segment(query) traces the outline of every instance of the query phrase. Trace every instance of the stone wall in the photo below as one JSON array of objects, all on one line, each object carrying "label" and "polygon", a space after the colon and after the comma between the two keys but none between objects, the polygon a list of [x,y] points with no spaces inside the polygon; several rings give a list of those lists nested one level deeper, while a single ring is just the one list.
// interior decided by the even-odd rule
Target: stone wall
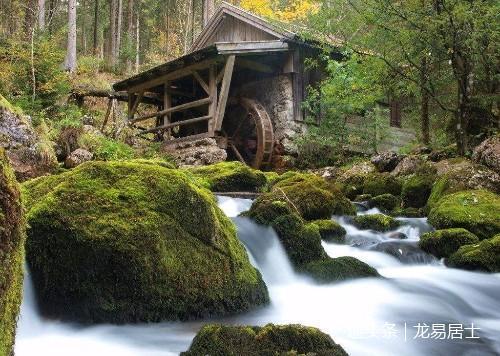
[{"label": "stone wall", "polygon": [[290,74],[279,74],[279,75],[252,81],[243,85],[238,88],[238,95],[258,100],[266,109],[272,121],[274,130],[275,140],[282,145],[285,154],[292,154],[296,152],[296,147],[293,143],[293,137],[305,131],[305,124],[294,120],[292,78]]}]

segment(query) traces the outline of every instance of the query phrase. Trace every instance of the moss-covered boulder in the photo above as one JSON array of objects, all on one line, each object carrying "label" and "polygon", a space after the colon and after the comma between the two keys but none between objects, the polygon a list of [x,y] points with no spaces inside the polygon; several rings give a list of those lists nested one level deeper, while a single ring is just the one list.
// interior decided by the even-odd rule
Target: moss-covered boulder
[{"label": "moss-covered boulder", "polygon": [[451,228],[449,229],[438,230],[424,234],[420,237],[419,246],[422,250],[434,255],[439,258],[446,258],[458,250],[462,246],[479,242],[478,237],[470,232],[462,228]]},{"label": "moss-covered boulder", "polygon": [[385,194],[379,195],[370,199],[369,198],[368,205],[371,207],[375,207],[387,212],[395,209],[400,206],[400,198],[391,194],[387,193]]},{"label": "moss-covered boulder", "polygon": [[456,252],[449,257],[446,262],[448,266],[471,270],[477,270],[489,272],[500,272],[500,234],[496,234],[493,238],[484,240],[476,244],[472,244],[463,246]]},{"label": "moss-covered boulder", "polygon": [[207,190],[196,185],[182,172],[157,165],[132,162],[87,162],[62,175],[34,180],[25,184],[23,190],[29,202],[27,255],[42,312],[46,315],[85,322],[109,322],[114,323],[198,318],[242,311],[268,302],[267,289],[258,271],[252,267],[244,248],[236,237],[235,227],[217,206],[214,196]]},{"label": "moss-covered boulder", "polygon": [[368,214],[366,215],[359,215],[353,218],[354,225],[360,229],[369,229],[377,231],[383,232],[395,229],[400,225],[400,222],[389,216],[382,214]]},{"label": "moss-covered boulder", "polygon": [[408,208],[420,208],[425,206],[429,197],[430,196],[435,177],[430,175],[421,175],[415,174],[405,179],[402,185],[402,189],[401,193],[402,203],[403,207]]},{"label": "moss-covered boulder", "polygon": [[22,291],[23,275],[25,228],[23,210],[20,199],[19,187],[4,150],[0,148],[0,356],[8,356],[13,355],[13,348],[15,337],[17,318],[21,302]]},{"label": "moss-covered boulder", "polygon": [[320,235],[322,240],[327,241],[333,242],[344,243],[345,241],[346,230],[338,223],[332,220],[323,219],[325,220],[316,220],[311,222],[311,224],[314,224],[319,230]]},{"label": "moss-covered boulder", "polygon": [[314,278],[318,283],[328,283],[355,278],[370,277],[378,277],[379,275],[377,271],[367,264],[353,257],[347,256],[341,256],[343,257],[331,258],[326,258],[313,261],[301,266],[299,270]]},{"label": "moss-covered boulder", "polygon": [[253,169],[246,165],[240,162],[221,162],[216,164],[205,166],[192,168],[188,169],[191,173],[207,181],[211,190],[217,192],[238,192],[242,191],[249,192],[256,192],[260,191],[265,187],[267,180],[263,172]]},{"label": "moss-covered boulder", "polygon": [[374,173],[367,176],[364,182],[363,190],[363,194],[371,194],[372,196],[376,196],[388,193],[395,196],[399,196],[401,192],[401,184],[398,179],[387,173],[378,174]]},{"label": "moss-covered boulder", "polygon": [[471,190],[454,193],[443,197],[438,203],[430,212],[428,217],[429,221],[435,228],[439,229],[456,228],[461,227],[475,234],[481,239],[489,238],[500,233],[500,196],[489,191],[483,190]]},{"label": "moss-covered boulder", "polygon": [[316,328],[299,325],[277,325],[269,324],[263,327],[249,326],[228,326],[216,324],[210,324],[204,326],[195,337],[188,351],[181,353],[182,356],[199,356],[203,355],[220,356],[237,356],[241,355],[250,356],[300,355],[348,356],[342,347],[334,342],[330,336]]}]

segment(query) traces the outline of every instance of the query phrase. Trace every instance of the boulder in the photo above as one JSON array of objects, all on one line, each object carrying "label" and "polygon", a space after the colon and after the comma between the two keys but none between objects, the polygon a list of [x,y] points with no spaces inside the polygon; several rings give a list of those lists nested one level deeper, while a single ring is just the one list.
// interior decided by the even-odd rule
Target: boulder
[{"label": "boulder", "polygon": [[484,166],[472,163],[469,161],[463,161],[457,166],[452,166],[448,168],[448,172],[437,179],[433,185],[432,190],[427,203],[429,209],[433,208],[445,195],[460,191],[480,189],[489,190],[498,194],[500,193],[500,175]]},{"label": "boulder", "polygon": [[403,208],[421,208],[425,206],[430,195],[434,182],[434,176],[428,175],[423,175],[415,174],[406,178],[403,182],[401,194],[402,204]]},{"label": "boulder", "polygon": [[246,165],[240,162],[222,162],[214,164],[200,167],[188,168],[189,172],[199,178],[206,181],[210,190],[217,192],[258,192],[264,189],[267,182],[265,174],[258,170],[253,169]]},{"label": "boulder", "polygon": [[344,243],[345,241],[346,230],[338,223],[332,220],[324,219],[326,220],[316,220],[311,222],[311,224],[315,224],[319,230],[320,235],[322,240],[327,241],[340,243]]},{"label": "boulder", "polygon": [[419,155],[409,155],[402,159],[391,173],[391,175],[398,176],[404,176],[413,174],[422,169],[422,166],[430,165],[423,156]]},{"label": "boulder", "polygon": [[368,203],[370,208],[376,207],[384,211],[391,211],[398,207],[399,207],[400,203],[401,203],[399,197],[397,197],[391,194],[387,193],[385,194],[379,195],[369,199]]},{"label": "boulder", "polygon": [[358,195],[362,194],[363,190],[364,182],[368,175],[375,172],[375,166],[370,162],[365,161],[354,165],[338,173],[336,179],[341,185],[341,189],[346,196],[352,199]]},{"label": "boulder", "polygon": [[81,148],[77,148],[79,149],[74,150],[70,155],[66,157],[64,164],[65,168],[73,168],[85,162],[89,161],[93,159],[93,153]]},{"label": "boulder", "polygon": [[343,257],[331,258],[327,258],[316,260],[300,266],[299,271],[305,273],[319,283],[329,283],[346,280],[347,279],[369,277],[380,277],[379,273],[373,268],[367,264],[351,256],[341,256]]},{"label": "boulder", "polygon": [[14,354],[13,348],[16,332],[16,327],[22,296],[25,232],[25,222],[23,214],[23,208],[21,204],[19,188],[5,151],[0,147],[0,356],[9,356]]},{"label": "boulder", "polygon": [[227,159],[227,153],[225,149],[219,147],[214,138],[206,138],[190,142],[182,142],[175,144],[169,144],[167,140],[162,150],[170,155],[171,155],[179,166],[202,166],[222,162]]},{"label": "boulder", "polygon": [[496,135],[485,140],[473,150],[472,160],[477,163],[483,164],[483,165],[488,167],[494,171],[498,174],[500,174],[500,135]]},{"label": "boulder", "polygon": [[420,238],[419,247],[426,252],[431,254],[439,258],[446,258],[458,250],[461,246],[478,243],[479,241],[478,237],[470,232],[462,228],[452,228],[448,229],[438,230],[423,234]]},{"label": "boulder", "polygon": [[367,176],[364,181],[363,194],[371,194],[372,196],[376,196],[388,193],[395,196],[399,196],[401,192],[401,183],[394,177],[387,173],[379,174],[381,173],[375,173]]},{"label": "boulder", "polygon": [[216,324],[208,324],[203,327],[195,337],[188,351],[181,353],[181,356],[224,355],[266,356],[281,355],[315,355],[344,356],[348,355],[342,347],[334,342],[330,336],[316,328],[299,325],[277,325],[269,324],[263,327],[249,326],[228,326]]},{"label": "boulder", "polygon": [[14,107],[0,95],[0,147],[5,149],[18,180],[22,181],[50,173],[57,168],[57,161],[54,149],[54,144],[47,139],[45,130],[47,125],[41,124],[39,128],[39,132],[34,128],[31,118],[25,115],[18,109]]},{"label": "boulder", "polygon": [[392,151],[388,151],[377,155],[373,156],[370,161],[376,168],[378,172],[390,172],[396,168],[396,167],[401,161],[405,156]]},{"label": "boulder", "polygon": [[494,193],[484,190],[471,190],[469,191],[463,191],[447,195],[442,198],[429,213],[428,219],[431,225],[438,229],[458,228],[461,227],[473,233],[481,239],[489,238],[500,233],[500,196]]},{"label": "boulder", "polygon": [[57,176],[36,179],[23,184],[23,192],[27,203],[29,228],[26,253],[42,313],[50,317],[87,323],[120,323],[191,319],[240,312],[268,302],[268,293],[260,274],[250,263],[244,247],[237,238],[234,225],[217,206],[215,197],[182,172],[157,165],[134,162],[99,162],[91,161]]},{"label": "boulder", "polygon": [[387,237],[392,239],[399,240],[403,240],[408,239],[408,236],[405,234],[404,233],[395,231],[388,234]]},{"label": "boulder", "polygon": [[399,221],[389,216],[382,214],[368,214],[366,215],[359,215],[353,218],[354,225],[360,229],[369,229],[377,231],[383,232],[395,229],[400,225]]},{"label": "boulder", "polygon": [[456,252],[449,257],[446,262],[447,266],[471,270],[476,270],[496,273],[500,272],[500,234],[498,234],[493,237],[482,241],[478,243],[463,246]]},{"label": "boulder", "polygon": [[436,162],[446,159],[448,159],[453,158],[457,156],[457,149],[456,144],[452,144],[439,150],[435,150],[428,155],[428,157],[431,161]]}]

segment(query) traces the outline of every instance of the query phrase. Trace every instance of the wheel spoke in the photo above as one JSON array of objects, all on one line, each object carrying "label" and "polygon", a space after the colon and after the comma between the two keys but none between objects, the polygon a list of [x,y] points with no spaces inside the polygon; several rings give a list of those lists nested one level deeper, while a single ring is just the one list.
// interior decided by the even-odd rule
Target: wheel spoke
[{"label": "wheel spoke", "polygon": [[242,155],[240,153],[236,146],[231,142],[230,145],[232,149],[237,157],[241,162],[246,164],[247,163],[244,159]]}]

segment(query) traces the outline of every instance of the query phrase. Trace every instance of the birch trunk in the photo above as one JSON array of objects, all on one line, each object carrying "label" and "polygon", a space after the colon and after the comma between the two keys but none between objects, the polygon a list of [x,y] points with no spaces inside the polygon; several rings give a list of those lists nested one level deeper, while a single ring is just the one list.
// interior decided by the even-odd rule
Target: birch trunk
[{"label": "birch trunk", "polygon": [[64,68],[72,74],[76,69],[76,62],[77,58],[76,53],[76,42],[77,38],[76,23],[76,0],[68,0],[68,36],[67,49]]}]

